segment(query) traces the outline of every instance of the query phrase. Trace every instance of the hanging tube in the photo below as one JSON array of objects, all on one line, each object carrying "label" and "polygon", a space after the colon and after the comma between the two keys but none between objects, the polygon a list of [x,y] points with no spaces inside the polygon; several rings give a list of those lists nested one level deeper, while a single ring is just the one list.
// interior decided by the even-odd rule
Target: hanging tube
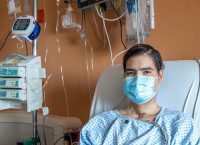
[{"label": "hanging tube", "polygon": [[[32,120],[33,134],[33,138],[37,138],[37,111],[35,110],[36,111],[32,111]],[[33,16],[36,21],[37,19],[37,7],[38,9],[37,4],[37,0],[33,0]],[[32,48],[33,56],[37,56],[37,39],[36,39],[34,40],[33,40],[32,44]]]},{"label": "hanging tube", "polygon": [[155,29],[155,25],[154,12],[154,0],[149,0],[150,2],[150,27],[151,29]]},{"label": "hanging tube", "polygon": [[[37,21],[37,15],[38,1],[37,0],[33,0],[33,16],[36,21]],[[34,41],[33,39],[32,46],[32,51],[34,56],[37,56],[37,39],[35,39]]]}]

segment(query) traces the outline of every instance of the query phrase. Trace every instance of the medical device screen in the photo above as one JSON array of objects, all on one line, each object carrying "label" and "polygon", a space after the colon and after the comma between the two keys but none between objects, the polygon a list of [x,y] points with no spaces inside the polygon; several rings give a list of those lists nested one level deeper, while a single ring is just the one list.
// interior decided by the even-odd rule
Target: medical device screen
[{"label": "medical device screen", "polygon": [[0,91],[0,98],[4,98],[6,96],[7,92],[5,91]]},{"label": "medical device screen", "polygon": [[14,30],[26,30],[29,25],[30,21],[30,19],[18,19],[15,26],[14,25]]},{"label": "medical device screen", "polygon": [[6,80],[0,80],[0,87],[3,86],[5,86],[6,82]]}]

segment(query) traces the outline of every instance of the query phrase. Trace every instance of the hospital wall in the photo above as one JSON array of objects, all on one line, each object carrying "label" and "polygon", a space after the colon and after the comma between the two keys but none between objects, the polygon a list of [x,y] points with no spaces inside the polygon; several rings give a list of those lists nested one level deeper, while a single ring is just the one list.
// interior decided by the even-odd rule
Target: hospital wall
[{"label": "hospital wall", "polygon": [[[75,116],[81,119],[85,123],[88,119],[91,102],[96,83],[103,70],[111,65],[109,49],[107,43],[103,41],[104,39],[102,21],[95,12],[95,16],[100,34],[99,36],[91,12],[92,11],[86,12],[86,29],[88,39],[93,47],[92,52],[90,47],[85,48],[84,42],[80,38],[80,33],[76,28],[66,29],[61,28],[61,21],[59,16],[59,30],[57,34],[56,33],[57,10],[56,5],[56,0],[46,0],[44,1],[39,1],[38,9],[45,9],[46,24],[46,28],[44,28],[44,23],[41,24],[42,30],[38,40],[38,55],[42,56],[42,64],[46,69],[47,75],[52,74],[52,77],[49,81],[46,90],[46,97],[45,102],[50,110],[50,114],[53,114],[65,116]],[[155,30],[152,31],[150,36],[145,42],[152,45],[160,51],[164,60],[193,59],[195,58],[200,59],[200,27],[200,13],[199,9],[200,1],[196,0],[185,1],[181,0],[169,0],[167,1],[155,0]],[[115,55],[124,49],[120,39],[120,31],[118,22],[106,22],[109,34],[114,55]],[[6,0],[1,0],[0,5],[1,22],[0,25],[0,44],[2,45],[7,34],[13,22],[13,19],[9,19],[7,13]],[[0,61],[7,55],[13,53],[17,53],[26,54],[25,45],[24,48],[20,48],[21,43],[16,40],[9,37],[6,44],[0,54]],[[81,15],[75,3],[72,3],[78,24],[81,24]],[[59,8],[60,14],[61,16],[65,11],[63,0],[61,0]],[[61,65],[63,68],[64,83],[67,95],[65,95],[62,81],[61,70]],[[106,15],[108,17],[116,17],[115,13],[109,9]],[[58,44],[56,40],[58,37],[61,50],[60,54],[58,51]],[[31,44],[28,42],[29,56],[31,53]],[[122,56],[120,56],[115,63],[121,63]],[[46,50],[48,47],[48,53],[45,60]],[[94,64],[94,68],[92,68],[92,61]],[[124,19],[123,21],[123,31],[124,29]]]}]

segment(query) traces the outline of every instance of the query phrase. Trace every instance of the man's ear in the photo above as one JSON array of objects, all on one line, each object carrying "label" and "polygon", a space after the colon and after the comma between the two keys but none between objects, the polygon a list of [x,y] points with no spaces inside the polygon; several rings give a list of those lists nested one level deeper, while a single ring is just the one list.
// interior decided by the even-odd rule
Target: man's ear
[{"label": "man's ear", "polygon": [[160,69],[158,78],[159,80],[159,84],[163,82],[162,81],[164,80],[164,73],[162,69],[161,71]]}]

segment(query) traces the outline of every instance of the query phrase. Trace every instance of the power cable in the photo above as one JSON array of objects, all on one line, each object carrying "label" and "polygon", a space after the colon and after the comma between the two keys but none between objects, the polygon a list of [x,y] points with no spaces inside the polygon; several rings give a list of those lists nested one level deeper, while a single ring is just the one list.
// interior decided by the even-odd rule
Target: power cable
[{"label": "power cable", "polygon": [[10,30],[6,37],[3,44],[2,45],[0,49],[0,52],[2,50],[5,45],[8,38],[11,33],[11,32]]},{"label": "power cable", "polygon": [[[120,24],[120,29],[121,37],[121,41],[125,49],[127,49],[127,47],[126,47],[124,42],[123,39],[122,25],[122,23],[121,19],[118,19]],[[112,0],[110,0],[110,2],[117,16],[120,17],[114,5],[113,4]]]},{"label": "power cable", "polygon": [[42,123],[43,128],[43,132],[44,140],[45,145],[47,145],[46,135],[45,126],[45,117],[46,116],[42,115],[43,121],[43,125]]},{"label": "power cable", "polygon": [[54,144],[55,145],[59,142],[57,141],[59,141],[63,138],[65,137],[63,136],[59,138],[58,138]]},{"label": "power cable", "polygon": [[28,50],[27,41],[25,40],[26,53],[27,57],[28,55]]},{"label": "power cable", "polygon": [[37,137],[37,139],[38,137],[40,141],[40,145],[41,145],[41,142],[39,134],[38,129],[36,129]]}]

